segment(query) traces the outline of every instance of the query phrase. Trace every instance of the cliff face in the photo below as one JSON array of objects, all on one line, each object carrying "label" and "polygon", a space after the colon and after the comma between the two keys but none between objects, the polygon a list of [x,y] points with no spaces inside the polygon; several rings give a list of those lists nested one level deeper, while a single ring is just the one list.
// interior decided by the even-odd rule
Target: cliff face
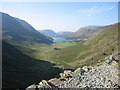
[{"label": "cliff face", "polygon": [[59,88],[120,88],[120,84],[118,82],[119,79],[118,74],[119,74],[118,71],[118,62],[114,61],[109,65],[108,63],[104,62],[99,62],[98,65],[97,65],[93,67],[87,66],[82,67],[84,68],[79,68],[72,72],[71,70],[64,70],[64,72],[62,73],[60,73],[60,77],[58,78],[54,78],[47,81],[46,80],[42,80],[38,85],[34,85],[34,84],[28,87],[26,90],[29,90],[31,88],[56,88],[54,87]]}]

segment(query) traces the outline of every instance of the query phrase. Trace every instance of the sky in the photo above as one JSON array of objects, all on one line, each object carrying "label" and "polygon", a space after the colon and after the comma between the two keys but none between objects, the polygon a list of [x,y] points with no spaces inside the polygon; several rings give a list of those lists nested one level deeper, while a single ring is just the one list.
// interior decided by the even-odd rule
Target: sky
[{"label": "sky", "polygon": [[0,6],[0,11],[1,11],[10,15],[18,18],[24,20],[34,27],[34,28],[38,30],[51,29],[57,32],[62,31],[76,31],[80,28],[85,26],[94,25],[107,25],[115,23],[119,22],[118,21],[118,3],[116,2],[3,2],[1,8]]}]

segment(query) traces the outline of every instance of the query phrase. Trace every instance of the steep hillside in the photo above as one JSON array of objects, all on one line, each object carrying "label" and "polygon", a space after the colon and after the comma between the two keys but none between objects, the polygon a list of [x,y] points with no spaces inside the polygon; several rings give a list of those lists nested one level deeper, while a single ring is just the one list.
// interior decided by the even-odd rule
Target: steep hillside
[{"label": "steep hillside", "polygon": [[2,17],[0,21],[2,21],[2,25],[3,39],[10,42],[12,41],[13,43],[13,41],[16,42],[32,42],[47,43],[52,43],[51,38],[49,38],[46,36],[42,34],[33,28],[31,25],[24,21],[17,18],[15,18],[5,13],[0,12],[1,15],[2,13]]},{"label": "steep hillside", "polygon": [[81,28],[77,31],[69,36],[69,38],[78,39],[86,39],[93,35],[94,35],[100,32],[107,27],[109,26],[85,26],[87,27],[83,27]]},{"label": "steep hillside", "polygon": [[56,36],[57,35],[56,32],[55,32],[52,30],[46,29],[48,30],[40,30],[41,33],[47,36],[51,37],[52,36]]},{"label": "steep hillside", "polygon": [[61,70],[59,68],[53,67],[55,65],[51,63],[46,61],[41,60],[37,60],[25,55],[17,49],[12,45],[4,41],[3,40],[2,47],[2,87],[5,88],[25,88],[29,85],[33,83],[38,83],[39,81],[40,80],[45,79],[49,79],[56,76]]},{"label": "steep hillside", "polygon": [[100,33],[96,36],[95,36],[84,42],[81,42],[80,44],[64,48],[58,51],[56,52],[58,53],[54,53],[54,55],[50,57],[50,59],[57,63],[57,64],[65,67],[66,68],[74,68],[81,67],[85,65],[94,65],[100,60],[105,60],[103,59],[111,54],[109,53],[114,53],[114,55],[117,55],[118,45],[118,24],[113,24],[115,25],[111,25],[105,29]]}]

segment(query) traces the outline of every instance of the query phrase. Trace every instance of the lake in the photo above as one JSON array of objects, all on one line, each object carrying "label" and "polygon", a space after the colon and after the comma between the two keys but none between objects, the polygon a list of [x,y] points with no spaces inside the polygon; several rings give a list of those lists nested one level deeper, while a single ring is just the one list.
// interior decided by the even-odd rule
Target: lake
[{"label": "lake", "polygon": [[54,42],[72,42],[72,40],[67,40],[66,38],[62,37],[52,37]]}]

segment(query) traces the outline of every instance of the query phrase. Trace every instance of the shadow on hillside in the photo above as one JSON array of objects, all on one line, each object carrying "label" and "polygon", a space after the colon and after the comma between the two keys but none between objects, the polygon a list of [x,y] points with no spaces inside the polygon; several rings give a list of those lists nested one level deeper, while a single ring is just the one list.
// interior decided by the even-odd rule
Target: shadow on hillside
[{"label": "shadow on hillside", "polygon": [[37,60],[30,57],[24,54],[17,49],[12,45],[3,41],[2,46],[2,87],[5,88],[25,88],[30,85],[32,84],[36,84],[36,83],[38,84],[41,80],[45,79],[46,80],[53,78],[61,72],[61,69],[53,66],[55,66],[55,64],[47,61]]}]

